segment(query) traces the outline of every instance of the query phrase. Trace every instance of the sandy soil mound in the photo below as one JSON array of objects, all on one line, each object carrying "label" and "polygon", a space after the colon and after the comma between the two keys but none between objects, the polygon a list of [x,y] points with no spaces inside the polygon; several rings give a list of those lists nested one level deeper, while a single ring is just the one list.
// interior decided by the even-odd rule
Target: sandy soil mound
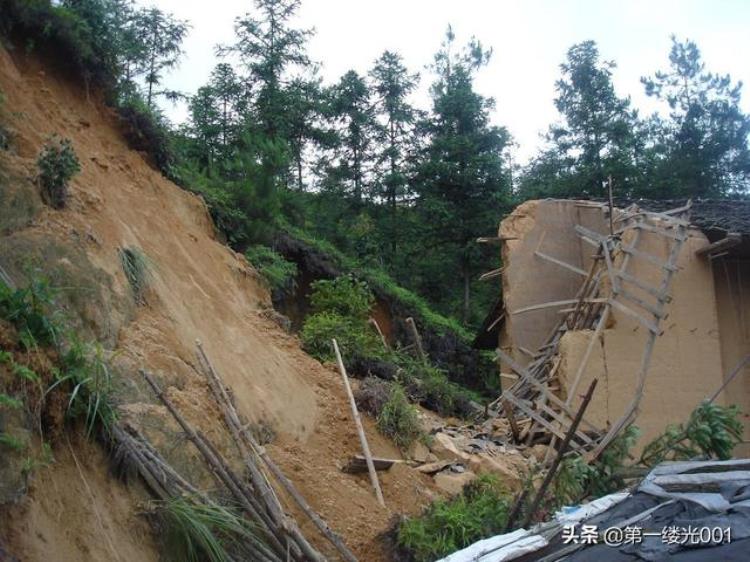
[{"label": "sandy soil mound", "polygon": [[[297,341],[264,317],[271,298],[249,263],[216,240],[204,201],[167,181],[124,143],[115,116],[75,84],[18,53],[10,54],[0,47],[0,87],[6,99],[6,121],[13,134],[11,153],[0,154],[0,167],[34,193],[35,158],[48,136],[54,133],[71,139],[83,169],[72,181],[70,204],[60,212],[36,204],[29,225],[0,242],[0,261],[15,274],[21,270],[17,260],[7,264],[13,243],[38,244],[51,240],[80,252],[91,271],[107,279],[96,287],[105,294],[93,308],[109,307],[100,330],[113,343],[127,401],[122,414],[142,424],[145,434],[155,435],[168,426],[164,410],[156,404],[137,374],[138,367],[152,370],[196,426],[228,447],[229,442],[203,380],[195,368],[194,341],[199,338],[236,397],[240,411],[249,419],[271,424],[278,438],[268,449],[313,505],[364,560],[384,560],[385,554],[377,535],[386,531],[395,513],[415,512],[428,501],[421,490],[429,486],[426,476],[398,465],[382,479],[388,510],[379,509],[365,477],[341,474],[340,468],[359,447],[338,374],[329,366],[323,366],[302,352]],[[49,535],[37,536],[37,522],[68,516],[55,513],[55,503],[88,518],[106,516],[89,511],[88,492],[62,497],[36,496],[14,533],[26,560],[83,560],[92,551],[91,559],[109,559],[107,547],[96,536],[51,529]],[[117,251],[125,247],[141,249],[150,263],[151,279],[144,306],[134,303]],[[184,441],[155,439],[171,456],[182,454],[186,473],[191,474],[189,460],[196,457]],[[366,422],[373,454],[398,458],[399,453]],[[45,255],[46,265],[70,268],[78,265],[65,255]],[[100,507],[130,514],[132,506],[106,501]],[[39,481],[38,486],[54,486],[55,472]],[[128,560],[150,559],[131,550]],[[57,546],[55,557],[44,550]]]}]

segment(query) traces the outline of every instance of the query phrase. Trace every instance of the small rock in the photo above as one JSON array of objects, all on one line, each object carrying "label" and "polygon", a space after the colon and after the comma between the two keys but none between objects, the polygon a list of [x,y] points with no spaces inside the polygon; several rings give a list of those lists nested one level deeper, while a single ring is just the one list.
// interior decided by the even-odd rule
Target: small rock
[{"label": "small rock", "polygon": [[462,473],[458,474],[447,471],[438,473],[434,478],[435,484],[437,487],[451,495],[457,495],[461,493],[465,485],[473,481],[477,477],[472,471],[466,471]]},{"label": "small rock", "polygon": [[442,432],[434,435],[430,450],[440,459],[447,460],[468,461],[469,455],[460,451],[450,436]]},{"label": "small rock", "polygon": [[431,454],[429,450],[422,442],[416,441],[410,448],[409,453],[409,457],[414,460],[421,463],[428,462],[428,456]]},{"label": "small rock", "polygon": [[458,473],[464,473],[466,470],[464,466],[460,464],[455,464],[450,467],[453,472]]}]

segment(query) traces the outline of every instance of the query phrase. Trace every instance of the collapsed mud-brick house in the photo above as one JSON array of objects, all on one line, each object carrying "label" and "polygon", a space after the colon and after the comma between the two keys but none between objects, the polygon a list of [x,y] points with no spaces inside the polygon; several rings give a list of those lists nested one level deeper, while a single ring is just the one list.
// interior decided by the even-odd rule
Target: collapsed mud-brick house
[{"label": "collapsed mud-brick house", "polygon": [[[612,214],[608,203],[549,199],[524,202],[500,223],[498,237],[479,240],[500,245],[502,268],[488,274],[502,276],[502,297],[488,316],[475,341],[475,348],[498,349],[503,395],[495,405],[500,416],[509,410],[517,417],[519,438],[529,444],[546,432],[548,441],[562,438],[592,379],[598,383],[572,446],[598,452],[626,426],[634,422],[641,429],[641,446],[662,432],[667,424],[684,422],[701,401],[713,398],[718,405],[739,405],[747,441],[750,437],[750,362],[746,359],[750,351],[750,201],[615,201]],[[750,447],[744,442],[735,454],[748,454]]]}]

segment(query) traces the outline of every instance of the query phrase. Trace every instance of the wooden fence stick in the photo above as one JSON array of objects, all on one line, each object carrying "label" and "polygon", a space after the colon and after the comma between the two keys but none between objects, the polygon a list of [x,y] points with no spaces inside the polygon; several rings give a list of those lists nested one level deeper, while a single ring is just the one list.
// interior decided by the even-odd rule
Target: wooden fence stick
[{"label": "wooden fence stick", "polygon": [[411,317],[407,317],[405,321],[407,325],[409,331],[411,335],[420,360],[424,362],[426,361],[426,356],[422,344],[421,338],[418,331],[414,319]]},{"label": "wooden fence stick", "polygon": [[578,411],[561,445],[557,455],[546,475],[542,483],[533,500],[521,527],[526,527],[530,522],[557,470],[580,423],[583,418],[583,415],[591,400],[598,381],[598,379],[593,379]]},{"label": "wooden fence stick", "polygon": [[344,384],[345,389],[348,396],[352,412],[359,436],[364,456],[365,456],[371,483],[374,489],[379,504],[385,508],[385,504],[370,450],[352,391],[349,382],[348,377],[341,355],[337,342],[334,338],[332,341],[338,365]]}]

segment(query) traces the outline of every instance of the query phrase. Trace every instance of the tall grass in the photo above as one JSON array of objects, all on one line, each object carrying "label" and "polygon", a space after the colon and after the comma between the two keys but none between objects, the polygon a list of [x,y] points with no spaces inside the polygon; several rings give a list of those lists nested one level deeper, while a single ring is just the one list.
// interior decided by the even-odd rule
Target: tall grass
[{"label": "tall grass", "polygon": [[143,251],[135,247],[127,247],[119,249],[119,254],[123,270],[126,277],[131,288],[135,301],[139,304],[145,303],[145,295],[151,276],[151,265],[150,261]]},{"label": "tall grass", "polygon": [[[247,550],[252,551],[256,549],[265,550],[265,545],[257,536],[253,525],[233,510],[217,504],[209,504],[186,497],[176,497],[161,503],[161,512],[167,525],[167,550],[171,559],[182,562],[231,562],[236,559],[247,559],[248,552],[242,557],[241,553]],[[241,555],[236,558],[230,554],[235,552]]]}]

